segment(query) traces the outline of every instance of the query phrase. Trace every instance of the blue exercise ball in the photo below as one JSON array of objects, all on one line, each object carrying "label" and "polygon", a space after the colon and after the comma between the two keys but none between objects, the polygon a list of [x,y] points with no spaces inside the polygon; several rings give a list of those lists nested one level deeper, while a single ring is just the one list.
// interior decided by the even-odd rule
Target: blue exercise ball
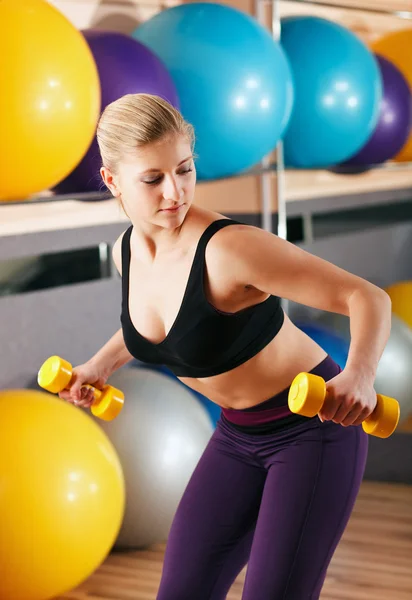
[{"label": "blue exercise ball", "polygon": [[326,327],[314,323],[310,323],[297,322],[296,326],[324,349],[331,357],[342,369],[345,367],[349,351],[349,341],[342,336]]},{"label": "blue exercise ball", "polygon": [[194,126],[196,135],[197,172],[199,179],[207,180],[233,175],[254,166],[268,153],[273,150],[282,136],[289,119],[293,103],[293,88],[291,74],[288,62],[280,46],[272,37],[268,30],[247,14],[231,7],[214,3],[202,2],[176,6],[162,11],[141,25],[131,35],[150,48],[165,64],[176,86],[183,116]]},{"label": "blue exercise ball", "polygon": [[328,167],[346,160],[360,150],[372,134],[378,121],[383,90],[379,67],[373,54],[355,34],[338,24],[321,18],[309,16],[284,17],[281,24],[281,44],[289,60],[293,76],[295,100],[291,117],[284,138],[284,156],[286,165],[292,167],[315,168]]}]

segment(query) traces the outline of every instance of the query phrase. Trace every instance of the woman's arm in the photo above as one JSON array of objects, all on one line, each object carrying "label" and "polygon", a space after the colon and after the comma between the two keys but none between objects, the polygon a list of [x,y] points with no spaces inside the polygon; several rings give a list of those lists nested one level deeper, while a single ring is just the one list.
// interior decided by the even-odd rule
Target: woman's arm
[{"label": "woman's arm", "polygon": [[263,230],[249,226],[233,226],[222,231],[212,251],[224,261],[227,269],[240,285],[250,285],[262,291],[318,309],[342,314],[350,317],[351,343],[347,366],[350,368],[355,365],[357,370],[361,369],[374,379],[377,367],[390,333],[391,315],[391,300],[385,291],[371,283],[299,248],[293,244]]},{"label": "woman's arm", "polygon": [[[133,357],[126,348],[123,335],[122,328],[120,328],[109,340],[88,362],[102,367],[104,372],[108,377],[115,371],[131,360]],[[122,275],[121,252],[121,247],[124,231],[114,243],[112,251],[112,257],[115,265],[120,275]]]},{"label": "woman's arm", "polygon": [[[79,406],[90,407],[93,402],[93,391],[84,387],[85,384],[90,384],[102,389],[110,375],[133,358],[127,349],[124,340],[122,328],[120,328],[87,362],[74,368],[72,377],[69,388],[62,390],[59,394],[60,397]],[[114,262],[121,275],[121,246],[122,234],[114,244],[112,253]]]},{"label": "woman's arm", "polygon": [[361,371],[365,377],[374,381],[379,361],[381,357],[390,334],[391,324],[391,302],[389,296],[382,290],[370,284],[359,289],[355,289],[347,300],[348,312],[350,319],[350,326],[351,340],[346,367],[347,369]]},{"label": "woman's arm", "polygon": [[336,402],[331,402],[322,410],[323,416],[347,424],[358,424],[371,413],[376,403],[376,394],[373,389],[377,368],[390,333],[391,321],[391,301],[385,291],[371,283],[299,248],[293,244],[256,227],[235,225],[222,231],[208,251],[212,260],[217,260],[225,270],[241,285],[253,286],[259,290],[315,308],[350,316],[351,341],[347,363],[339,381],[331,384],[336,397]]},{"label": "woman's arm", "polygon": [[121,327],[109,340],[88,362],[92,365],[96,365],[99,369],[107,378],[117,370],[130,361],[133,357],[126,348],[123,336],[123,332]]}]

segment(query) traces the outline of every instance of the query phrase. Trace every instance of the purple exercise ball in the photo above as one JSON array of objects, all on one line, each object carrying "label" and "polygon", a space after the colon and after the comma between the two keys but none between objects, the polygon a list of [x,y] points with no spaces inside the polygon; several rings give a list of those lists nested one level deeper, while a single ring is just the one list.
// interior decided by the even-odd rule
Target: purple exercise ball
[{"label": "purple exercise ball", "polygon": [[[148,93],[160,96],[178,109],[180,106],[176,89],[167,69],[162,61],[145,45],[129,36],[115,32],[89,29],[82,32],[90,48],[95,60],[99,74],[101,90],[101,112],[109,104],[124,95],[131,93]],[[96,138],[96,136],[82,160],[72,172],[53,189],[57,194],[106,191],[100,175],[101,159]]]},{"label": "purple exercise ball", "polygon": [[412,122],[412,96],[408,83],[398,68],[389,60],[375,53],[380,70],[383,84],[383,93],[378,122],[371,137],[359,152],[342,164],[350,166],[357,166],[379,164],[391,159],[401,150],[408,138]]}]

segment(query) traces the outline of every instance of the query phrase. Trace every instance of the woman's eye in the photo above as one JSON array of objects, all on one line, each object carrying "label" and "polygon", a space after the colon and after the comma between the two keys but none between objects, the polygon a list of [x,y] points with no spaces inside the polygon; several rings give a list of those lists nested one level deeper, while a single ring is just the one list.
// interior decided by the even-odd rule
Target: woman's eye
[{"label": "woman's eye", "polygon": [[[156,185],[160,183],[162,181],[163,177],[164,176],[160,176],[156,178],[151,180],[145,180],[142,182],[148,185]],[[178,175],[185,175],[193,171],[193,169],[189,167],[189,168],[186,169],[179,172],[178,171]]]},{"label": "woman's eye", "polygon": [[146,180],[143,182],[149,185],[155,185],[161,182],[162,178],[163,177],[159,177],[153,180]]}]

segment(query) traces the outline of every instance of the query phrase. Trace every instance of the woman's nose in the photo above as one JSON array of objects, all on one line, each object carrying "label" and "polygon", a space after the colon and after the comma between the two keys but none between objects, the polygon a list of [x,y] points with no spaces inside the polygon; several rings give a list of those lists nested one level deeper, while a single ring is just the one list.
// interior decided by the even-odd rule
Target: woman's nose
[{"label": "woman's nose", "polygon": [[180,185],[177,180],[173,177],[165,178],[165,185],[163,191],[163,195],[166,200],[170,200],[176,202],[181,198],[183,191]]}]

